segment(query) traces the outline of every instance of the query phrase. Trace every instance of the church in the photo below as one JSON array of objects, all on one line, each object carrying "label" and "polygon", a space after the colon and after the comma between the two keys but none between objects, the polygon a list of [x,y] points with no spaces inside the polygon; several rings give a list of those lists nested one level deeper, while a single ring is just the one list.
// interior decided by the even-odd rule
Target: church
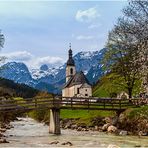
[{"label": "church", "polygon": [[70,48],[68,52],[69,52],[69,57],[66,64],[66,82],[62,90],[62,97],[83,97],[87,98],[92,96],[92,89],[91,85],[86,77],[82,71],[78,72],[76,72],[76,70],[75,63],[73,59],[72,54],[71,45]]}]

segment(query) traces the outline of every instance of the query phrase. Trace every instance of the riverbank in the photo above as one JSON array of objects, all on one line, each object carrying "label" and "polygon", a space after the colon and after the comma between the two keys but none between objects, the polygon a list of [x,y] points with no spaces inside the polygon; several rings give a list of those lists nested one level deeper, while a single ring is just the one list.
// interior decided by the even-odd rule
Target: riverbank
[{"label": "riverbank", "polygon": [[[89,111],[69,110],[62,110],[61,113],[61,118],[62,116],[60,123],[62,129],[62,135],[66,131],[72,130],[72,132],[82,134],[80,133],[104,134],[106,135],[111,134],[111,136],[122,137],[129,137],[135,135],[136,135],[140,138],[144,139],[145,137],[148,138],[148,106],[142,106],[144,107],[136,108],[131,109],[133,108],[128,109],[122,113],[118,117],[114,112],[98,111]],[[0,129],[0,143],[9,143],[9,138],[15,134],[11,133],[13,134],[6,134],[10,132],[8,131],[13,131],[13,126],[15,129],[15,124],[13,123],[20,123],[20,127],[26,126],[23,122],[21,125],[21,120],[27,124],[29,122],[28,119],[34,122],[30,124],[31,126],[35,124],[44,124],[47,128],[49,124],[49,112],[48,110],[48,114],[44,111],[37,111],[39,117],[44,113],[46,116],[46,118],[40,118],[42,122],[43,123],[39,123],[29,118],[23,118],[18,120],[18,119],[14,121],[13,122],[9,120],[8,122],[1,124]],[[69,145],[74,145],[70,143],[72,141],[66,141],[62,144]],[[59,143],[59,141],[51,141],[51,145],[54,144]],[[21,133],[27,132],[25,128],[24,131],[22,129]],[[46,136],[48,132],[48,128],[46,132]],[[34,131],[30,131],[28,135],[28,137],[30,133]]]},{"label": "riverbank", "polygon": [[20,114],[18,113],[12,112],[14,113],[11,112],[7,113],[9,112],[3,113],[1,111],[0,116],[0,143],[9,143],[6,139],[5,132],[10,129],[14,127],[9,123],[15,120],[17,120],[17,118],[16,117]]},{"label": "riverbank", "polygon": [[[148,105],[147,105],[136,108],[130,108],[119,114],[116,114],[116,112],[110,111],[97,111],[77,110],[61,110],[60,114],[61,122],[61,127],[64,129],[70,129],[80,131],[97,131],[113,133],[117,135],[133,135],[144,136],[148,136]],[[33,111],[28,114],[31,117],[40,122],[42,122],[48,125],[49,125],[50,114],[49,110],[44,110],[40,111]]]},{"label": "riverbank", "polygon": [[148,136],[148,106],[142,106],[144,107],[136,108],[132,108],[128,109],[122,113],[118,116],[117,115],[107,116],[101,116],[103,117],[98,116],[91,118],[87,118],[86,120],[79,118],[67,118],[61,119],[61,127],[64,129],[70,129],[80,131],[97,131],[111,133],[122,136],[129,135]]},{"label": "riverbank", "polygon": [[117,148],[121,148],[128,147],[132,148],[137,147],[141,147],[145,148],[148,147],[147,143],[148,139],[147,137],[140,138],[137,136],[116,136],[112,134],[108,134],[96,131],[83,131],[79,132],[75,130],[66,129],[61,131],[62,134],[59,136],[53,135],[48,133],[49,127],[50,126],[45,125],[34,120],[30,118],[20,118],[18,119],[20,120],[11,122],[10,125],[14,127],[15,128],[8,129],[5,133],[9,142],[10,143],[0,144],[0,147],[52,147],[91,147],[110,148],[112,147]]},{"label": "riverbank", "polygon": [[6,139],[5,133],[7,129],[8,130],[14,127],[9,123],[0,123],[0,144],[3,143],[9,143]]}]

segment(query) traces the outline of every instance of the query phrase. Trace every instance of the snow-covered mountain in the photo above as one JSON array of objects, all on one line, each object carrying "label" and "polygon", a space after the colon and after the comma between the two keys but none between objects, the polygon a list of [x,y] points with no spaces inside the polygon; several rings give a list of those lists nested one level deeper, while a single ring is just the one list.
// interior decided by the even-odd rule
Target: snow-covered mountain
[{"label": "snow-covered mountain", "polygon": [[30,70],[30,74],[31,74],[33,79],[38,79],[48,76],[52,75],[53,76],[57,74],[58,73],[58,69],[60,68],[47,68],[49,67],[45,64],[43,65],[38,69],[32,69]]},{"label": "snow-covered mountain", "polygon": [[[61,89],[65,81],[65,75],[66,63],[63,65],[59,67],[55,68],[49,68],[46,64],[42,65],[39,69],[32,69],[28,70],[27,66],[23,63],[10,62],[2,66],[0,74],[0,77],[4,77],[4,78],[12,80],[18,83],[23,83],[38,89],[42,90],[46,90],[46,91],[55,93],[60,92]],[[99,51],[89,52],[80,52],[78,53],[73,57],[75,62],[77,72],[78,71],[83,71],[91,83],[95,83],[103,74],[102,66],[101,62],[102,58],[103,57],[106,50],[107,49],[103,49]]]},{"label": "snow-covered mountain", "polygon": [[27,67],[24,63],[10,62],[9,62],[5,64],[0,68],[0,77],[1,77],[15,81],[17,83],[22,83],[32,86],[35,84],[35,80],[33,79],[32,78],[32,77]]},{"label": "snow-covered mountain", "polygon": [[92,65],[88,72],[86,76],[87,76],[88,80],[93,84],[97,82],[98,81],[100,77],[104,75],[104,72],[102,66],[103,68],[102,60],[106,51],[106,48],[103,49],[98,52],[96,53],[98,54],[94,54],[96,55],[92,57],[93,61],[92,59],[92,63],[95,63],[93,64]]}]

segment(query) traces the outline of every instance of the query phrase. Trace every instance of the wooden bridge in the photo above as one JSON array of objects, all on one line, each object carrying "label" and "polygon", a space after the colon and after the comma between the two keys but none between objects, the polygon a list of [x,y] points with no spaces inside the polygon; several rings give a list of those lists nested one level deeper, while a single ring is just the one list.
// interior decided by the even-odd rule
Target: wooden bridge
[{"label": "wooden bridge", "polygon": [[63,98],[59,96],[58,97],[54,97],[52,98],[48,97],[40,98],[17,99],[18,98],[8,99],[0,99],[0,111],[1,113],[10,112],[19,112],[17,111],[25,112],[33,110],[39,110],[46,109],[44,108],[50,109],[50,127],[49,132],[51,133],[58,134],[62,133],[60,131],[60,109],[73,109],[92,110],[102,110],[115,111],[119,113],[130,107],[137,107],[146,104],[148,104],[148,99],[142,101],[139,99],[133,99],[129,100],[123,99],[119,99],[99,98],[87,98],[65,97]]}]

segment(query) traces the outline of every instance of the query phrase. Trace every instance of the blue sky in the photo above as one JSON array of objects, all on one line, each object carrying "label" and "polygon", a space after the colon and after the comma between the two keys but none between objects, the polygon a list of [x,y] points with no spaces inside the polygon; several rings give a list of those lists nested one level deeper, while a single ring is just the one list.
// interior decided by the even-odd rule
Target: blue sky
[{"label": "blue sky", "polygon": [[42,1],[37,1],[0,1],[0,28],[5,36],[5,43],[4,47],[1,52],[1,55],[4,55],[8,57],[8,61],[18,61],[25,62],[29,67],[34,68],[46,63],[50,66],[57,66],[61,64],[66,61],[67,57],[67,52],[70,41],[71,43],[74,54],[80,51],[92,51],[99,50],[104,47],[107,40],[108,31],[112,29],[113,26],[116,22],[118,17],[122,14],[121,12],[122,8],[126,6],[127,2],[125,1],[80,1]]}]

